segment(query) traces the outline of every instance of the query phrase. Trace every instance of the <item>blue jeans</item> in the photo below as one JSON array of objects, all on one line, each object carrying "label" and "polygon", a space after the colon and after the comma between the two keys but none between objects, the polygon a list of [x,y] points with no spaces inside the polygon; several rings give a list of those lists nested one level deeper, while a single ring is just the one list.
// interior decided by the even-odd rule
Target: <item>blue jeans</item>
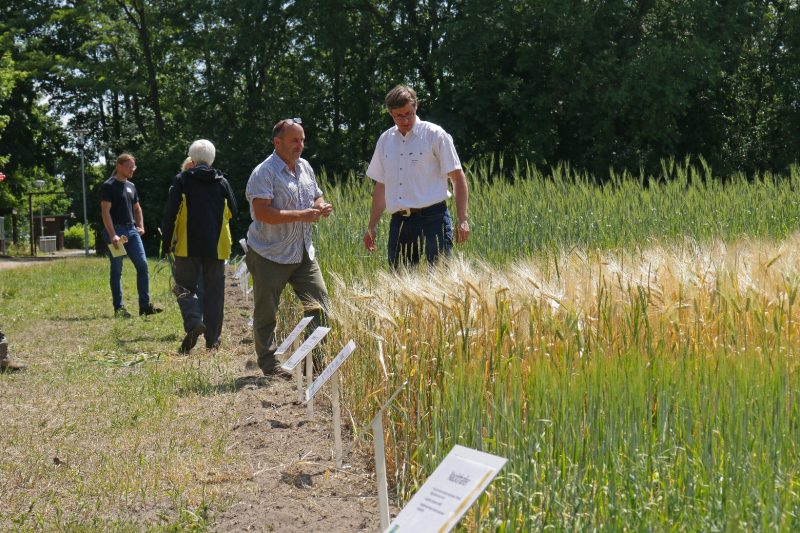
[{"label": "blue jeans", "polygon": [[419,212],[406,216],[396,213],[391,216],[387,249],[389,264],[395,269],[401,266],[413,266],[420,262],[421,252],[424,252],[426,258],[430,265],[434,263],[439,254],[450,255],[453,247],[453,230],[452,221],[446,204],[443,202],[423,209]]},{"label": "blue jeans", "polygon": [[[114,226],[115,232],[118,236],[126,235],[128,241],[125,245],[126,253],[133,263],[137,272],[137,288],[140,308],[148,307],[150,301],[148,264],[141,237],[134,224],[120,224]],[[119,309],[123,304],[123,298],[121,280],[124,256],[112,257],[109,253],[110,261],[110,284],[114,309]],[[107,232],[103,229],[103,237],[106,243],[110,242]]]}]

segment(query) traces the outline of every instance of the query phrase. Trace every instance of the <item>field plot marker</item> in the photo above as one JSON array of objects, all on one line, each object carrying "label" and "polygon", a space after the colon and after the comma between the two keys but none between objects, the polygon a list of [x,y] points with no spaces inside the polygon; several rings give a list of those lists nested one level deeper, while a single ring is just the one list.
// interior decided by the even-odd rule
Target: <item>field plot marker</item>
[{"label": "field plot marker", "polygon": [[[313,376],[313,360],[311,352],[314,347],[327,335],[331,328],[319,326],[313,332],[294,353],[288,360],[281,365],[281,368],[287,371],[292,371],[305,357],[306,361],[306,373],[309,385],[310,386]],[[314,413],[313,402],[307,402],[308,415],[309,419],[313,419]]]},{"label": "field plot marker", "polygon": [[494,478],[507,461],[507,459],[476,450],[456,445],[449,453],[385,531],[391,533],[412,532],[416,533],[439,532],[447,532],[452,529]]},{"label": "field plot marker", "polygon": [[[303,317],[276,350],[275,355],[278,356],[283,355],[292,344],[294,354],[299,348],[299,342],[298,338],[300,334],[313,319],[313,317]],[[302,374],[301,369],[299,366],[295,368],[296,383],[298,392],[298,398],[301,403],[304,399],[304,390],[302,380]]]},{"label": "field plot marker", "polygon": [[276,350],[275,355],[278,356],[283,355],[297,338],[306,326],[312,321],[313,317],[305,317],[299,321],[299,322],[284,340],[281,344]]},{"label": "field plot marker", "polygon": [[[305,361],[305,367],[306,379],[307,387],[311,387],[313,380],[313,360],[312,353],[309,351],[306,356]],[[307,401],[307,416],[309,420],[314,420],[314,404],[313,399],[311,401]]]},{"label": "field plot marker", "polygon": [[[302,369],[300,365],[295,367],[294,372],[297,392],[298,394],[298,401],[303,402],[304,400],[304,391]],[[297,338],[293,344],[293,352],[298,350],[300,346],[300,340]]]},{"label": "field plot marker", "polygon": [[373,418],[370,423],[374,441],[374,453],[376,469],[376,479],[378,495],[378,503],[381,527],[382,531],[386,529],[389,525],[388,482],[387,483],[385,452],[383,420],[383,412],[388,408],[395,398],[407,385],[409,381],[405,381],[389,398],[381,407]]},{"label": "field plot marker", "polygon": [[305,399],[310,404],[316,394],[326,382],[332,378],[331,389],[333,417],[334,449],[334,455],[337,467],[342,468],[342,458],[341,417],[339,395],[339,379],[338,370],[356,348],[354,341],[350,340],[310,386],[305,393]]}]

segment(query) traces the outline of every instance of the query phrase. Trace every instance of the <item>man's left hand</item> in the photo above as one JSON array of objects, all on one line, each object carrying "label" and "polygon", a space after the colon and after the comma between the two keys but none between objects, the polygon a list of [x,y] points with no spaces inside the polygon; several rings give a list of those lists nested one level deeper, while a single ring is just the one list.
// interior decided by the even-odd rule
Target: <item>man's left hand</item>
[{"label": "man's left hand", "polygon": [[136,229],[138,233],[142,236],[145,234],[145,231],[143,227],[141,226],[136,226]]},{"label": "man's left hand", "polygon": [[465,242],[469,238],[470,232],[470,227],[468,221],[465,220],[459,223],[456,229],[456,242],[459,243]]}]

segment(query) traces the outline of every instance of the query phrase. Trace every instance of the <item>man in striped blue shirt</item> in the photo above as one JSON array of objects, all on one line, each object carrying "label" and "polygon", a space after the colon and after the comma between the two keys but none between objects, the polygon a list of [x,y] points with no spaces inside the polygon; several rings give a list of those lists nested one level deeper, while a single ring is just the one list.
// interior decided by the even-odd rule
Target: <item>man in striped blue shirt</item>
[{"label": "man in striped blue shirt", "polygon": [[304,316],[314,316],[306,331],[312,331],[324,321],[328,304],[327,288],[316,260],[312,239],[312,225],[332,213],[332,205],[325,202],[310,164],[301,158],[305,137],[300,118],[280,120],[273,128],[274,152],[252,171],[246,187],[246,197],[249,203],[252,221],[247,234],[247,251],[246,262],[253,279],[254,309],[253,334],[258,363],[265,375],[287,378],[291,377],[281,370],[274,354],[277,348],[275,341],[276,318],[282,292],[289,283],[304,306]]}]

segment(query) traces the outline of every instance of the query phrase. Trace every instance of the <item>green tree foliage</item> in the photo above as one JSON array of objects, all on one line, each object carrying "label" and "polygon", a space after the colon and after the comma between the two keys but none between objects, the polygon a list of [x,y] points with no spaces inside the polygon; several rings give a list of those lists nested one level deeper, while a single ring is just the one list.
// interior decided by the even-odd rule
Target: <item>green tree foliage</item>
[{"label": "green tree foliage", "polygon": [[[783,171],[796,161],[800,134],[800,6],[796,0],[642,0],[518,0],[498,2],[479,0],[121,0],[15,0],[0,9],[0,44],[20,75],[14,91],[0,103],[10,122],[0,152],[10,154],[9,168],[41,168],[53,175],[64,174],[64,188],[78,202],[79,164],[73,128],[88,128],[87,157],[101,166],[88,170],[92,187],[109,174],[114,157],[123,150],[136,154],[139,168],[135,180],[143,198],[147,227],[157,226],[168,186],[193,138],[209,138],[219,148],[215,165],[226,172],[240,196],[251,169],[271,151],[270,127],[281,118],[302,116],[307,136],[306,155],[316,167],[342,176],[362,173],[378,135],[392,124],[382,108],[383,95],[395,83],[411,83],[421,96],[420,117],[440,123],[453,135],[463,159],[502,152],[545,165],[567,162],[605,180],[611,169],[659,173],[664,158],[702,155],[719,175],[760,170]],[[242,234],[250,216],[244,209],[233,229]],[[97,218],[96,196],[90,202]]]}]

